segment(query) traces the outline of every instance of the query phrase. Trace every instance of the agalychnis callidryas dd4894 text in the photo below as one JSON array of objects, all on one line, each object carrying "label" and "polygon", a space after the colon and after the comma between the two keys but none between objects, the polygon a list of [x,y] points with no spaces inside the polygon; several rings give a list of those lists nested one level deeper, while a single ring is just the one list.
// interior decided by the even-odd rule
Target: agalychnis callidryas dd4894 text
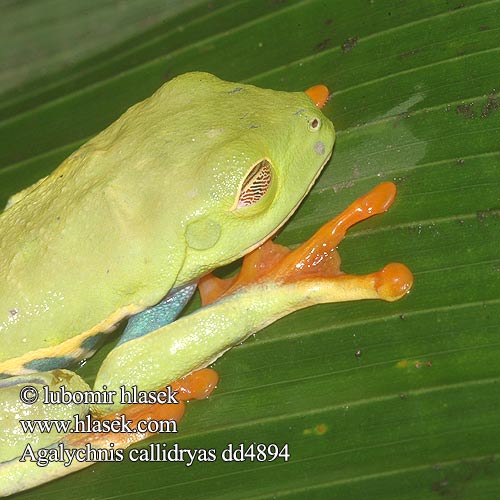
[{"label": "agalychnis callidryas dd4894 text", "polygon": [[[355,222],[386,209],[395,195],[388,183],[365,203],[336,219],[321,236],[322,243],[309,242],[292,253],[267,246],[253,253],[243,277],[223,286],[214,278],[204,278],[202,293],[222,298],[179,320],[174,321],[191,296],[201,276],[258,248],[276,232],[295,210],[330,157],[335,137],[333,126],[306,94],[281,92],[226,82],[205,73],[190,73],[171,80],[148,99],[130,108],[117,121],[77,150],[51,174],[13,197],[0,218],[0,391],[6,404],[0,417],[0,492],[7,494],[16,490],[11,487],[23,474],[16,462],[28,438],[16,430],[16,415],[31,415],[35,409],[18,401],[19,389],[28,384],[36,387],[65,385],[74,390],[86,390],[86,382],[64,368],[92,355],[102,338],[124,318],[131,317],[121,340],[102,365],[95,382],[94,390],[135,386],[141,390],[153,391],[211,363],[221,354],[277,318],[313,303],[364,298],[398,299],[411,286],[411,275],[401,266],[361,278],[341,274],[335,248],[347,229]],[[66,408],[70,414],[91,412],[98,417],[119,409],[118,404]],[[40,405],[40,418],[64,418],[60,410]],[[38,447],[48,446],[62,436],[48,435],[35,437]],[[31,476],[27,488],[51,478],[48,471],[45,479]],[[303,269],[300,277],[290,278],[290,268]],[[323,270],[327,267],[326,278],[316,272],[321,260]]]}]

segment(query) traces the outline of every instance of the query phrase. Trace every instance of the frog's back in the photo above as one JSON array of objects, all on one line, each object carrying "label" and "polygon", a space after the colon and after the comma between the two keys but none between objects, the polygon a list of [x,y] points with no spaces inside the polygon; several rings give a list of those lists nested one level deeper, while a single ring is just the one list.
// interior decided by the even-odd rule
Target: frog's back
[{"label": "frog's back", "polygon": [[[175,228],[153,235],[154,227],[142,224],[135,227],[134,214],[129,212],[126,199],[112,184],[101,184],[72,170],[78,160],[70,159],[58,170],[61,181],[53,175],[0,216],[0,269],[2,285],[0,291],[0,362],[15,357],[29,346],[28,350],[43,351],[23,358],[22,364],[29,369],[40,370],[68,364],[92,353],[100,332],[109,329],[123,317],[141,310],[159,300],[169,289],[175,278],[175,258],[172,256],[172,267],[165,266],[164,274],[158,274],[158,256],[148,244],[156,237],[156,244],[164,249],[164,258],[168,260],[168,252],[175,254]],[[73,178],[63,185],[62,179],[67,176]],[[66,340],[71,340],[68,345],[61,347]],[[157,293],[151,293],[153,283]],[[81,189],[74,189],[74,184],[78,184]],[[0,373],[5,372],[0,363]]]},{"label": "frog's back", "polygon": [[[140,150],[144,135],[154,135],[157,122],[151,115],[155,104],[150,99],[131,108],[117,121],[74,153],[51,174],[31,188],[21,193],[16,202],[0,215],[0,365],[0,374],[18,371],[48,369],[69,363],[91,354],[100,332],[111,329],[120,319],[155,303],[167,293],[176,278],[182,259],[183,248],[177,245],[181,235],[176,231],[174,197],[165,192],[165,182],[150,179],[159,174],[149,167],[159,153],[163,155],[163,176],[173,162],[168,158],[172,148],[168,144]],[[172,211],[172,218],[167,227],[157,213]],[[141,189],[146,184],[160,189]],[[22,359],[8,362],[22,353]],[[137,184],[142,177],[142,186]]]}]

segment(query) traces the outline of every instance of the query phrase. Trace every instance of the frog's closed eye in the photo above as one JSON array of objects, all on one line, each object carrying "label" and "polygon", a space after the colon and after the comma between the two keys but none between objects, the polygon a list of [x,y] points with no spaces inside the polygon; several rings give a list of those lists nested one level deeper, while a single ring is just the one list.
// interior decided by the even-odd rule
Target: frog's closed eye
[{"label": "frog's closed eye", "polygon": [[237,209],[247,207],[254,205],[266,195],[272,183],[272,167],[270,161],[264,158],[255,164],[246,175],[239,190],[237,200],[236,207]]}]

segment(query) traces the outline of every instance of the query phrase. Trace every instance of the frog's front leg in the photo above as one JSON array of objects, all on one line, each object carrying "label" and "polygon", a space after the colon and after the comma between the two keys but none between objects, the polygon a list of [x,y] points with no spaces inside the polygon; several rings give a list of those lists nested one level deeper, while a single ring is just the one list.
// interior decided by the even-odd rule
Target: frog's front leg
[{"label": "frog's front leg", "polygon": [[[230,282],[226,291],[217,280],[215,286],[222,295],[218,300],[175,322],[140,338],[131,340],[113,350],[103,363],[97,376],[95,387],[100,388],[104,385],[113,388],[137,386],[139,390],[152,390],[165,385],[185,374],[208,365],[233,346],[278,319],[296,310],[319,303],[366,299],[398,300],[411,289],[413,278],[410,271],[403,264],[390,264],[380,271],[363,276],[353,276],[340,272],[340,260],[336,248],[350,226],[360,221],[387,210],[394,198],[396,189],[393,183],[383,183],[353,204],[340,215],[322,227],[312,238],[292,252],[268,243],[246,258],[240,276]],[[266,263],[271,255],[273,263],[272,268]],[[103,407],[107,411],[115,411],[117,407]],[[205,286],[202,280],[201,289],[203,295]],[[209,288],[214,286],[213,278]]]},{"label": "frog's front leg", "polygon": [[[126,385],[138,385],[140,389],[149,391],[165,385],[182,374],[207,365],[232,346],[277,319],[293,311],[316,303],[375,298],[391,301],[400,298],[408,292],[412,284],[412,274],[403,264],[390,264],[381,271],[364,276],[344,275],[340,270],[340,261],[336,247],[350,226],[377,213],[387,210],[395,196],[395,186],[389,183],[384,183],[356,202],[340,215],[324,226],[309,240],[294,251],[269,242],[246,257],[240,275],[228,281],[207,277],[200,285],[204,304],[213,303],[178,321],[141,337],[134,338],[118,346],[105,361],[106,368],[99,372],[95,387],[107,382],[108,389]],[[1,487],[4,495],[42,483],[82,467],[77,463],[69,469],[57,464],[51,464],[50,469],[41,469],[30,463],[20,463],[15,459],[0,466]],[[100,447],[110,447],[112,442],[118,447],[125,447],[139,439],[144,439],[144,435],[86,434],[80,437],[73,435],[65,437],[61,442],[63,447],[78,448],[89,442]],[[205,397],[217,383],[212,371],[211,382],[207,382],[203,371],[191,375],[185,380],[195,380],[201,376],[205,381],[194,390],[183,391],[184,399]],[[146,416],[157,419],[148,405],[139,409]],[[144,376],[146,371],[153,376]],[[182,412],[180,405],[176,410]]]}]

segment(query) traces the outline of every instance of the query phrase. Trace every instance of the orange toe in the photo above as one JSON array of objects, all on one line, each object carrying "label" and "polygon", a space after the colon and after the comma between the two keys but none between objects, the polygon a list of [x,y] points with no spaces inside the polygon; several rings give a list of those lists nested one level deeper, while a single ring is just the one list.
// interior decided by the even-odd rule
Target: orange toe
[{"label": "orange toe", "polygon": [[305,91],[305,92],[314,102],[318,108],[322,108],[325,105],[329,98],[329,89],[324,85],[316,85]]},{"label": "orange toe", "polygon": [[413,276],[410,270],[405,265],[398,263],[390,263],[377,273],[375,287],[379,295],[383,300],[394,301],[399,299],[409,292],[413,284]]}]

